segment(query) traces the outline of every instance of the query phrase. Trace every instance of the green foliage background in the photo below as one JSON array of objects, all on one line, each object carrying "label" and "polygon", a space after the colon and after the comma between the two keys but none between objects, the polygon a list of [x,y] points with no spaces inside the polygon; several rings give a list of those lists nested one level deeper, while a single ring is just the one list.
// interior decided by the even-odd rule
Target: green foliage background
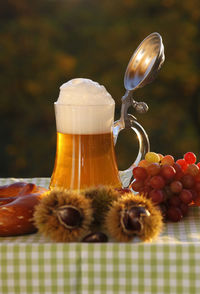
[{"label": "green foliage background", "polygon": [[[165,48],[166,60],[156,80],[151,84],[135,92],[135,99],[147,101],[150,109],[146,115],[137,115],[138,120],[146,130],[150,138],[151,150],[165,154],[171,154],[178,158],[182,157],[185,152],[190,151],[195,152],[200,160],[200,37],[200,0],[148,0],[144,1],[138,0],[37,0],[33,1],[23,0],[9,0],[0,2],[0,85],[1,93],[0,112],[1,116],[0,125],[0,177],[25,177],[50,176],[53,168],[56,146],[56,133],[53,103],[57,99],[60,85],[70,79],[77,77],[83,77],[90,78],[104,85],[116,101],[116,118],[119,118],[120,108],[120,100],[125,91],[123,85],[123,76],[130,57],[140,42],[149,34],[156,31],[162,35]],[[117,147],[118,161],[120,169],[126,167],[136,155],[137,143],[132,134],[128,132],[121,136]]]}]

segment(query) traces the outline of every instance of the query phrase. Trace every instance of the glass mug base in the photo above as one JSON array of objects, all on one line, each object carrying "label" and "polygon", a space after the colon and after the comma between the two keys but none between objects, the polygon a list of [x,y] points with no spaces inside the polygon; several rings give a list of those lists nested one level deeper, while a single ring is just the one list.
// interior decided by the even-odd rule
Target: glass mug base
[{"label": "glass mug base", "polygon": [[100,185],[108,185],[119,189],[122,185],[119,176],[119,172],[117,166],[114,148],[113,133],[91,134],[64,134],[57,131],[57,145],[56,156],[53,174],[52,175],[50,185],[50,190],[56,187],[60,187],[68,189],[79,190]]}]

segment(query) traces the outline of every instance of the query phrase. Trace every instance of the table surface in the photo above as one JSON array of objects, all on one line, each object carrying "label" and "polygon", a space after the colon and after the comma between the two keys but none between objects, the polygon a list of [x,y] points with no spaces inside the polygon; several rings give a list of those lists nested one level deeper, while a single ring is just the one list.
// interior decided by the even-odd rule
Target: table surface
[{"label": "table surface", "polygon": [[[0,293],[35,293],[33,294],[42,293],[80,293],[84,294],[117,293],[143,293],[147,294],[154,293],[168,293],[172,294],[177,293],[200,293],[200,207],[192,207],[190,211],[189,215],[180,222],[176,223],[167,223],[161,235],[155,240],[149,243],[145,243],[138,240],[131,243],[115,243],[111,242],[98,244],[68,243],[55,243],[39,234],[38,233],[24,236],[0,238]],[[49,178],[37,178],[21,179],[7,178],[5,179],[0,179],[0,185],[6,184],[21,180],[34,183],[47,188],[49,184]]]}]

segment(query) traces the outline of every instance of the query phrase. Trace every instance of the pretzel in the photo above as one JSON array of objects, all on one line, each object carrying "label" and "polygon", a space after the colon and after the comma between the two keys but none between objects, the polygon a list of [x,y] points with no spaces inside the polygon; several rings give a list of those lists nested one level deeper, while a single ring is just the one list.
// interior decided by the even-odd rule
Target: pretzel
[{"label": "pretzel", "polygon": [[34,208],[39,202],[42,196],[42,195],[48,190],[44,188],[36,185],[32,183],[21,182],[17,182],[9,185],[0,186],[0,236],[13,236],[27,234],[36,232],[37,230],[33,222],[33,216]]}]

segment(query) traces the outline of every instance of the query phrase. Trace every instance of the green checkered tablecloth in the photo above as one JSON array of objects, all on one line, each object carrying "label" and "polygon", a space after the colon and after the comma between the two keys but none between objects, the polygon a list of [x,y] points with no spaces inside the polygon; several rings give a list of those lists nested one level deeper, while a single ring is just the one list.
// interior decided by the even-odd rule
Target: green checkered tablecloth
[{"label": "green checkered tablecloth", "polygon": [[[191,208],[189,216],[179,223],[171,223],[167,224],[162,234],[158,239],[151,243],[144,243],[139,241],[132,243],[105,243],[99,244],[65,243],[54,243],[38,234],[8,238],[0,238],[0,293],[19,294],[32,293],[36,294],[41,293],[51,294],[55,293],[86,294],[111,294],[115,293],[148,294],[200,294],[200,208]],[[48,187],[49,179],[45,178],[24,179],[28,182],[33,182],[44,187]],[[9,183],[23,179],[0,179],[0,185]]]}]

